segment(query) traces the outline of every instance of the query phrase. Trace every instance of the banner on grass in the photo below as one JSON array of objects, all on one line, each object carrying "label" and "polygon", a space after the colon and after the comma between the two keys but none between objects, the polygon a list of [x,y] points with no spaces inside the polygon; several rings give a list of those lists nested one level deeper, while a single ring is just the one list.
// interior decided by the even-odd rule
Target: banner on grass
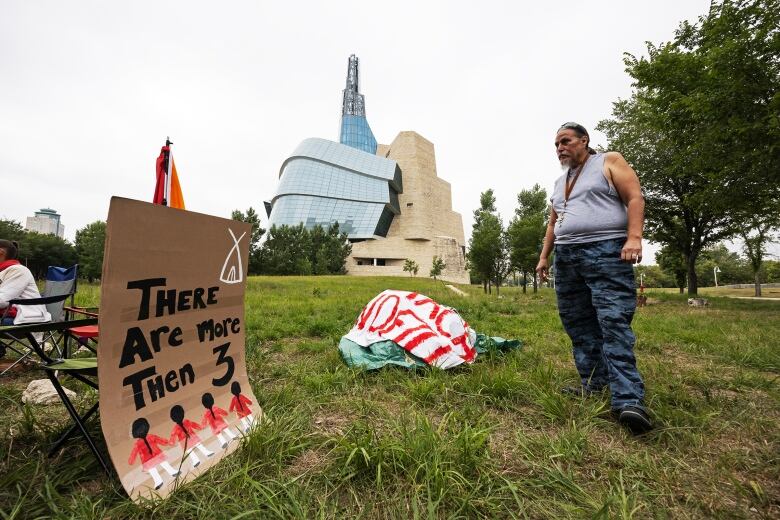
[{"label": "banner on grass", "polygon": [[198,476],[233,451],[262,413],[249,385],[245,364],[245,332],[244,297],[251,228],[249,224],[113,196],[110,205],[101,286],[98,362],[101,425],[111,459],[128,495],[135,500],[167,496],[175,486]]}]

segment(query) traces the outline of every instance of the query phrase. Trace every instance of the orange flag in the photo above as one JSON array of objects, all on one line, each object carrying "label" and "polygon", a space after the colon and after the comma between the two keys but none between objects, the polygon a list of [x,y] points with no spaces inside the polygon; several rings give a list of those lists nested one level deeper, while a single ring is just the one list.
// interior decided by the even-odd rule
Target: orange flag
[{"label": "orange flag", "polygon": [[172,207],[182,209],[186,209],[179,181],[175,164],[172,154],[170,158],[171,162],[170,187],[169,192],[169,207]]},{"label": "orange flag", "polygon": [[166,145],[162,147],[160,154],[157,159],[156,164],[156,185],[153,200],[154,204],[159,204],[180,209],[186,209],[175,165],[171,151],[170,142],[166,140]]}]

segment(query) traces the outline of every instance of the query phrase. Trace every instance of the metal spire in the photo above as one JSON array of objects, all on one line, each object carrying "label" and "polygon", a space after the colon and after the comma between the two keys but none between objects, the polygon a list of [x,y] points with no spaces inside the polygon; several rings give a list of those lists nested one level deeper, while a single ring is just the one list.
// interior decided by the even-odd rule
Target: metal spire
[{"label": "metal spire", "polygon": [[353,53],[348,60],[348,66],[346,83],[346,87],[343,92],[342,115],[350,115],[365,116],[365,103],[363,95],[359,93],[359,60]]}]

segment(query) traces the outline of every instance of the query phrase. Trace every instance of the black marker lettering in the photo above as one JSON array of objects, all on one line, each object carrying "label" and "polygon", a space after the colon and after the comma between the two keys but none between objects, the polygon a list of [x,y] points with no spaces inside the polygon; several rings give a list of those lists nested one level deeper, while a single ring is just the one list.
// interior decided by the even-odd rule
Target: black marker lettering
[{"label": "black marker lettering", "polygon": [[189,376],[189,383],[193,383],[195,380],[195,375],[194,370],[191,364],[187,363],[179,369],[179,378],[180,376],[182,386],[188,384],[187,377],[184,376]]},{"label": "black marker lettering", "polygon": [[195,288],[193,296],[193,309],[206,309],[206,304],[203,299],[203,296],[206,290],[202,288]]},{"label": "black marker lettering", "polygon": [[[165,391],[162,377],[158,375],[156,377],[148,379],[146,381],[151,400],[153,402],[165,396]],[[173,372],[174,376],[175,378],[175,372]]]},{"label": "black marker lettering", "polygon": [[148,279],[137,280],[128,282],[127,289],[140,289],[142,292],[141,302],[139,308],[138,320],[143,320],[148,319],[149,315],[150,290],[153,287],[166,285],[166,278],[152,278]]},{"label": "black marker lettering", "polygon": [[176,391],[179,387],[177,380],[177,375],[175,371],[170,371],[165,377],[165,387],[168,392],[172,392]]},{"label": "black marker lettering", "polygon": [[135,362],[135,355],[139,357],[141,362],[150,360],[154,357],[143,333],[139,327],[133,327],[127,330],[126,340],[124,344],[120,361],[119,368],[131,365]]},{"label": "black marker lettering", "polygon": [[211,341],[214,339],[214,319],[210,319],[197,324],[197,329],[199,340],[200,342],[204,342],[206,338],[206,333],[210,334],[208,340]]},{"label": "black marker lettering", "polygon": [[213,348],[213,352],[218,355],[216,366],[223,364],[227,364],[226,371],[222,377],[212,379],[212,384],[215,386],[223,386],[229,383],[233,377],[235,366],[233,358],[230,356],[226,355],[231,342],[228,342],[224,344]]},{"label": "black marker lettering", "polygon": [[154,352],[160,352],[161,348],[160,347],[160,334],[167,333],[171,330],[166,326],[162,326],[158,328],[150,331],[150,334],[152,345]]},{"label": "black marker lettering", "polygon": [[177,302],[177,311],[179,312],[191,309],[190,298],[193,292],[192,290],[184,290],[179,292]]},{"label": "black marker lettering", "polygon": [[168,314],[175,314],[176,294],[176,289],[171,289],[166,291],[160,290],[157,291],[156,306],[156,317],[161,317],[164,313],[164,307],[167,307]]},{"label": "black marker lettering", "polygon": [[144,399],[142,383],[144,379],[146,379],[156,374],[156,369],[152,366],[143,369],[128,376],[123,379],[123,386],[131,385],[134,401],[136,411],[146,406]]},{"label": "black marker lettering", "polygon": [[175,327],[170,335],[168,342],[170,346],[179,346],[183,344],[183,340],[180,337],[182,333],[181,327]]}]

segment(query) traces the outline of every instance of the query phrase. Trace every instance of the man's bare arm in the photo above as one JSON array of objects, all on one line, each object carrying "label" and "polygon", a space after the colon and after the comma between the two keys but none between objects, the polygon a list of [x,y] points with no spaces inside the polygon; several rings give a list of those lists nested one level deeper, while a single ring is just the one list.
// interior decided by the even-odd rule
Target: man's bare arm
[{"label": "man's bare arm", "polygon": [[536,268],[536,272],[540,277],[542,281],[546,281],[549,266],[548,261],[549,256],[552,251],[554,240],[554,227],[557,220],[557,214],[551,207],[551,212],[543,243],[543,245],[539,261]]},{"label": "man's bare arm", "polygon": [[607,152],[605,159],[605,167],[608,178],[614,186],[627,209],[628,224],[627,229],[628,236],[621,253],[621,260],[633,262],[640,262],[642,257],[642,239],[644,220],[644,210],[645,204],[637,174],[619,152]]}]

